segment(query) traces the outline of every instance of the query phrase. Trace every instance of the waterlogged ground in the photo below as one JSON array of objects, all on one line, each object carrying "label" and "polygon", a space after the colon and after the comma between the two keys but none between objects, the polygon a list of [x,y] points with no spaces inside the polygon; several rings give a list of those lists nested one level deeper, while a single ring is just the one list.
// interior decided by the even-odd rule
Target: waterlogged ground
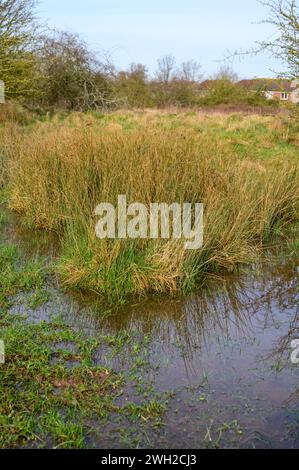
[{"label": "waterlogged ground", "polygon": [[[13,445],[26,446],[94,447],[99,448],[129,447],[188,448],[238,447],[245,448],[299,448],[299,366],[291,363],[291,341],[299,337],[299,323],[298,260],[294,249],[293,256],[281,256],[246,273],[228,276],[221,282],[211,283],[208,288],[185,300],[168,300],[146,301],[119,308],[105,308],[93,298],[79,294],[64,293],[50,275],[46,277],[44,285],[11,295],[8,310],[9,317],[33,328],[51,329],[52,324],[69,331],[46,349],[47,377],[51,377],[51,370],[64,371],[64,379],[56,377],[44,397],[43,416],[47,411],[47,400],[52,403],[52,421],[45,421],[44,426],[48,426],[47,438],[31,433],[28,441],[22,434]],[[38,254],[55,255],[55,240],[33,238],[14,224],[7,224],[2,236],[2,240],[10,240],[31,256]],[[76,385],[72,377],[79,378],[81,369],[90,374],[92,385],[100,376],[101,388],[78,397],[73,389]],[[55,405],[59,406],[59,427],[55,421]],[[63,393],[63,400],[52,402],[52,395],[58,397]],[[105,373],[110,384],[105,386]],[[70,428],[75,422],[80,428]],[[55,434],[51,433],[51,426],[55,427]]]}]

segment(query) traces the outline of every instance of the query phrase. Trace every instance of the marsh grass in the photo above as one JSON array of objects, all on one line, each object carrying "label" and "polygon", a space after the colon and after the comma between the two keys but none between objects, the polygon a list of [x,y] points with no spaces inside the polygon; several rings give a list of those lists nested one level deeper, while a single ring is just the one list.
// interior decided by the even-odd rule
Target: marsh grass
[{"label": "marsh grass", "polygon": [[[4,134],[3,140],[9,185],[9,207],[21,214],[28,225],[58,232],[63,240],[63,248],[57,267],[65,284],[98,292],[119,300],[130,294],[190,291],[210,273],[214,275],[224,270],[233,270],[240,264],[255,260],[274,228],[287,226],[297,217],[299,189],[298,180],[298,147],[288,141],[288,133],[281,117],[203,115],[199,113],[169,114],[150,111],[145,113],[117,113],[110,115],[74,114],[62,120],[58,118]],[[147,204],[154,202],[204,202],[204,247],[196,251],[186,251],[181,240],[100,240],[95,237],[95,224],[94,209],[101,201],[116,204],[118,194],[126,194],[128,202],[139,202]]]},{"label": "marsh grass", "polygon": [[[75,327],[60,314],[60,307],[48,285],[50,271],[44,259],[30,256],[15,245],[1,240],[0,247],[0,338],[5,344],[5,363],[0,365],[0,448],[76,448],[93,447],[99,432],[101,437],[108,420],[112,421],[116,416],[123,424],[118,423],[118,431],[124,434],[135,425],[139,436],[160,425],[167,402],[163,395],[154,398],[144,397],[144,390],[139,392],[140,399],[137,406],[127,400],[124,405],[115,403],[117,398],[122,392],[127,382],[140,384],[141,362],[145,342],[144,337],[140,340],[127,332],[98,336],[86,335]],[[107,354],[116,354],[127,344],[135,343],[135,348],[131,358],[132,362],[127,374],[117,374],[95,360],[100,347],[104,346]],[[48,310],[49,315],[46,321],[39,318],[31,319],[32,311],[38,308]],[[6,222],[0,203],[0,236]],[[132,438],[126,445],[131,445]]]}]

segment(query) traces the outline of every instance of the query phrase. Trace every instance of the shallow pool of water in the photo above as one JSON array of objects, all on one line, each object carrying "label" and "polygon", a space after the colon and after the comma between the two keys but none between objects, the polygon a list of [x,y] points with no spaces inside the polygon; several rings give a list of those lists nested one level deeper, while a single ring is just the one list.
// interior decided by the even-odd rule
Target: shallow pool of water
[{"label": "shallow pool of water", "polygon": [[[125,377],[125,385],[116,401],[117,406],[135,407],[145,402],[160,403],[164,410],[160,422],[153,426],[145,417],[144,424],[117,414],[104,423],[93,420],[86,424],[89,430],[86,439],[87,446],[101,448],[125,447],[192,448],[220,447],[299,448],[299,365],[291,364],[292,339],[299,339],[299,296],[298,285],[299,275],[298,260],[291,259],[257,266],[246,274],[229,275],[185,300],[164,300],[138,302],[125,307],[105,309],[93,299],[76,294],[66,294],[57,285],[49,284],[49,299],[46,304],[31,310],[24,295],[17,296],[11,314],[25,314],[29,321],[51,321],[53,315],[61,314],[68,324],[90,336],[104,338],[93,358],[95,364],[107,366]],[[109,344],[109,336],[115,340]]]}]

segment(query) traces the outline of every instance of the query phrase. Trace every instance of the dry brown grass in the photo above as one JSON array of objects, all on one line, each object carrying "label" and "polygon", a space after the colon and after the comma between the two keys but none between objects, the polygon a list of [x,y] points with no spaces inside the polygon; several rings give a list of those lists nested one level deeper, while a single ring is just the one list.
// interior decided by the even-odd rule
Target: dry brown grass
[{"label": "dry brown grass", "polygon": [[[62,277],[67,284],[88,288],[120,298],[128,293],[157,292],[175,292],[183,288],[190,289],[207,273],[224,269],[233,270],[237,265],[253,260],[275,225],[287,223],[296,216],[299,192],[298,175],[298,160],[287,154],[258,160],[251,152],[251,144],[246,135],[263,124],[269,130],[260,136],[259,144],[267,143],[274,147],[277,138],[283,140],[284,127],[274,117],[208,117],[196,114],[176,118],[175,123],[164,113],[149,112],[142,114],[127,113],[124,119],[120,113],[100,120],[88,115],[75,115],[63,122],[38,123],[29,130],[8,133],[4,138],[5,154],[9,164],[10,208],[24,215],[30,225],[63,233],[64,248],[59,267]],[[95,219],[93,215],[95,206],[103,201],[116,204],[118,194],[126,194],[129,202],[203,202],[205,206],[205,237],[203,249],[191,252],[185,250],[182,241],[164,240],[97,240],[94,233]],[[230,138],[223,138],[222,127],[239,136],[241,128],[247,144],[245,156],[235,151]]]}]

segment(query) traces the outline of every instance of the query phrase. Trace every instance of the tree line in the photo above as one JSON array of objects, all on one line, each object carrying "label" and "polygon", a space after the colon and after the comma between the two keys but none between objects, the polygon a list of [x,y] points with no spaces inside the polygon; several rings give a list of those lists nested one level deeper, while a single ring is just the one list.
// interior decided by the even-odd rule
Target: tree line
[{"label": "tree line", "polygon": [[[0,79],[4,81],[7,99],[17,100],[39,113],[54,110],[84,110],[101,109],[106,110],[124,107],[133,108],[164,107],[175,106],[186,107],[232,103],[251,104],[265,104],[266,100],[258,93],[253,94],[239,86],[235,74],[228,68],[222,68],[215,76],[206,89],[200,87],[203,77],[200,63],[193,60],[186,61],[178,65],[174,56],[168,54],[158,59],[156,72],[151,76],[143,64],[133,63],[125,70],[119,70],[106,55],[96,55],[78,35],[61,31],[51,31],[39,23],[35,15],[36,0],[0,0]],[[287,65],[293,70],[298,68],[298,42],[294,41],[294,31],[298,32],[298,9],[294,0],[286,1],[267,2],[271,15],[268,21],[277,26],[278,35],[273,43],[261,43],[260,48],[268,48],[277,56],[287,53]],[[280,17],[285,20],[279,22]]]}]

